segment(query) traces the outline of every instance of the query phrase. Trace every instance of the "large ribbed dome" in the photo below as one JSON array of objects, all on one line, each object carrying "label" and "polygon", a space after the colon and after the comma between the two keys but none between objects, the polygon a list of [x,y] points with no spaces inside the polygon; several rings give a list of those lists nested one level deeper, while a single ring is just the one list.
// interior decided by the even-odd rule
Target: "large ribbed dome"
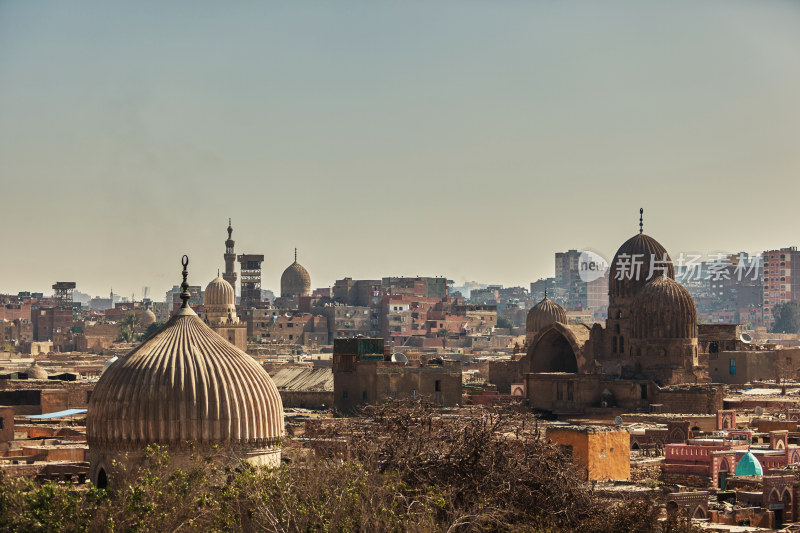
[{"label": "large ribbed dome", "polygon": [[[621,297],[632,297],[653,278],[664,275],[664,271],[661,266],[665,267],[667,276],[674,279],[674,268],[671,260],[664,247],[653,238],[643,233],[639,233],[622,244],[616,253],[612,262],[609,273],[609,296],[611,300]],[[649,277],[653,258],[658,262],[655,266],[653,277]]]},{"label": "large ribbed dome", "polygon": [[281,277],[281,297],[289,297],[310,296],[311,292],[311,283],[310,276],[307,270],[295,260],[290,266],[286,268]]},{"label": "large ribbed dome", "polygon": [[230,283],[219,276],[218,276],[208,284],[205,290],[204,297],[204,305],[207,306],[211,305],[218,306],[235,306],[236,300],[234,290]]},{"label": "large ribbed dome", "polygon": [[528,311],[526,322],[526,333],[531,334],[536,333],[551,323],[556,322],[567,323],[567,316],[565,310],[558,304],[546,297]]},{"label": "large ribbed dome", "polygon": [[158,333],[105,370],[92,393],[88,408],[87,437],[90,449],[138,449],[150,443],[177,445],[190,441],[200,444],[221,444],[238,448],[262,448],[276,445],[283,432],[283,407],[278,391],[266,371],[249,356],[225,340],[203,323],[189,306],[180,309]]},{"label": "large ribbed dome", "polygon": [[645,339],[688,339],[697,337],[697,312],[695,304],[689,292],[679,283],[673,279],[664,276],[660,276],[644,286],[633,300],[632,311],[632,334],[634,338]]}]

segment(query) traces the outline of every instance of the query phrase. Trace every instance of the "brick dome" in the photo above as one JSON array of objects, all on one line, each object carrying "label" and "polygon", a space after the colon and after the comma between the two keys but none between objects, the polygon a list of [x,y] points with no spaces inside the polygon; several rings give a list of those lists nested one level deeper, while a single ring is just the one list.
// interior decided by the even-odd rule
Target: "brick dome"
[{"label": "brick dome", "polygon": [[545,295],[544,299],[529,310],[526,320],[526,333],[531,334],[536,333],[548,325],[554,322],[567,323],[567,318],[565,310],[557,303],[551,300]]},{"label": "brick dome", "polygon": [[633,300],[632,311],[632,337],[639,339],[689,339],[697,337],[697,312],[695,304],[690,294],[680,283],[666,276],[660,276],[648,283],[641,289]]},{"label": "brick dome", "polygon": [[295,260],[290,266],[286,268],[281,277],[281,297],[289,297],[310,296],[311,292],[311,283],[310,276],[307,270]]},{"label": "brick dome", "polygon": [[[674,267],[670,258],[665,249],[658,241],[643,233],[639,233],[622,244],[616,253],[612,261],[609,273],[609,297],[612,304],[615,298],[629,298],[634,296],[653,278],[663,276],[664,271],[658,267],[662,265],[666,267],[666,274],[669,278],[674,279]],[[666,261],[666,264],[657,264],[652,277],[648,279],[653,259],[657,261]],[[630,267],[634,261],[638,266],[638,273]]]},{"label": "brick dome", "polygon": [[148,326],[156,322],[157,318],[151,309],[147,309],[140,315],[140,322],[142,326]]}]

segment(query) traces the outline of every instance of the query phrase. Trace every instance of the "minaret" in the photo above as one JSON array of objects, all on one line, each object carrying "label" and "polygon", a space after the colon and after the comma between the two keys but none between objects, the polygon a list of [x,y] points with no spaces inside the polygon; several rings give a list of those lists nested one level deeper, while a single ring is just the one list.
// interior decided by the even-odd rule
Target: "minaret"
[{"label": "minaret", "polygon": [[229,217],[229,225],[227,229],[228,235],[228,239],[225,241],[226,251],[224,255],[225,265],[225,271],[222,277],[226,281],[234,288],[234,293],[236,290],[237,273],[235,271],[235,267],[236,255],[234,249],[235,242],[232,238],[232,233],[233,229],[231,224],[231,220]]}]

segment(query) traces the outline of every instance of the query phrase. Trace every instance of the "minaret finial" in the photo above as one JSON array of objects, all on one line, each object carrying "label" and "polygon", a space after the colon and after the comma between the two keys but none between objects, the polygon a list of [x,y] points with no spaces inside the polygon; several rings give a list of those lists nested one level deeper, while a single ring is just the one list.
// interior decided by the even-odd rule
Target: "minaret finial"
[{"label": "minaret finial", "polygon": [[640,208],[640,219],[639,223],[640,229],[640,234],[644,233],[643,232],[643,208]]},{"label": "minaret finial", "polygon": [[187,255],[182,256],[182,264],[183,268],[182,272],[183,280],[181,286],[181,292],[180,297],[183,301],[181,308],[189,308],[188,302],[190,298],[189,285],[187,281],[188,273],[187,266],[188,268],[189,259]]},{"label": "minaret finial", "polygon": [[229,241],[232,237],[232,232],[233,230],[231,222],[231,218],[229,218],[229,225],[227,229],[228,235],[228,236]]}]

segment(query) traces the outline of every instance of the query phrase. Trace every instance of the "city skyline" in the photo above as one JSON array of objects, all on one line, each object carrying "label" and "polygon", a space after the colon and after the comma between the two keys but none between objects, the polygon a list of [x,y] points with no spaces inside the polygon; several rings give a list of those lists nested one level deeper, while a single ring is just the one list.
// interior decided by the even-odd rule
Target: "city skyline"
[{"label": "city skyline", "polygon": [[337,279],[416,275],[522,286],[552,274],[554,253],[572,248],[596,250],[608,258],[638,229],[638,208],[645,207],[644,229],[671,252],[750,252],[798,245],[794,212],[757,200],[798,196],[800,109],[795,105],[800,83],[800,6],[778,1],[761,3],[727,2],[528,4],[390,4],[349,9],[319,3],[312,6],[267,5],[232,8],[211,3],[194,11],[189,4],[113,6],[96,3],[3,3],[0,8],[0,164],[7,220],[17,222],[4,239],[6,254],[0,291],[47,290],[57,280],[75,280],[83,293],[137,295],[146,284],[156,296],[177,283],[181,254],[191,256],[190,283],[204,286],[222,269],[226,221],[232,216],[237,253],[264,253],[263,286],[275,290],[296,246],[315,287],[329,286]]}]

